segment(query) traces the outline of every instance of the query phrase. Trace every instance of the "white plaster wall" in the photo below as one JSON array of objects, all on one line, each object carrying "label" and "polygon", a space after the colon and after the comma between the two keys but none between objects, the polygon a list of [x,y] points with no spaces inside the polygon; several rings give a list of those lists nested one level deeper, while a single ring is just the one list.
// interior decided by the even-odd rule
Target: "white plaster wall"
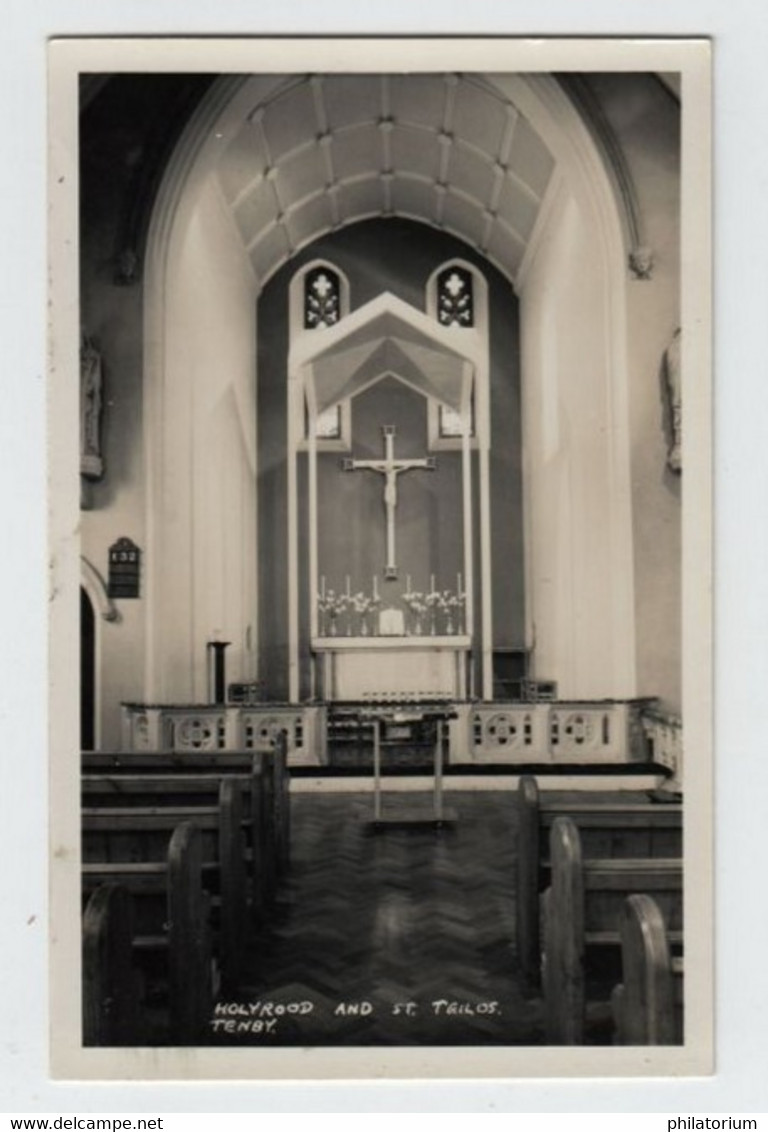
[{"label": "white plaster wall", "polygon": [[[97,342],[103,359],[102,449],[106,460],[103,480],[88,486],[89,507],[80,514],[80,552],[108,583],[108,548],[121,537],[129,537],[144,551],[146,547],[143,453],[141,440],[142,402],[141,373],[141,336],[134,331],[141,321],[142,288],[118,286],[102,268],[94,252],[83,271],[83,326]],[[97,614],[96,737],[101,748],[118,749],[120,741],[120,702],[141,700],[144,686],[144,648],[146,564],[143,560],[139,599],[116,600],[117,620],[107,622]]]},{"label": "white plaster wall", "polygon": [[255,378],[255,284],[242,246],[213,183],[203,187],[187,222],[179,222],[171,240],[168,265],[167,316],[161,398],[154,401],[162,415],[162,442],[153,491],[157,513],[151,550],[156,573],[150,626],[155,686],[147,689],[148,698],[172,702],[205,701],[208,694],[207,642],[215,637],[232,642],[227,653],[227,680],[255,677],[256,603]]},{"label": "white plaster wall", "polygon": [[628,500],[620,498],[627,469],[617,465],[617,422],[613,406],[610,311],[604,262],[575,199],[562,187],[554,202],[521,295],[524,422],[526,526],[529,541],[528,564],[529,621],[534,647],[534,672],[540,678],[557,680],[559,695],[568,699],[634,696],[634,628],[631,605],[632,569]]},{"label": "white plaster wall", "polygon": [[654,254],[651,279],[630,281],[627,288],[628,349],[636,601],[638,695],[658,695],[666,707],[678,714],[681,709],[681,477],[668,470],[666,462],[668,440],[661,374],[662,356],[680,320],[680,205],[679,112],[667,91],[647,76],[605,76],[594,80],[606,115],[620,142],[635,186],[643,225],[643,238]]}]

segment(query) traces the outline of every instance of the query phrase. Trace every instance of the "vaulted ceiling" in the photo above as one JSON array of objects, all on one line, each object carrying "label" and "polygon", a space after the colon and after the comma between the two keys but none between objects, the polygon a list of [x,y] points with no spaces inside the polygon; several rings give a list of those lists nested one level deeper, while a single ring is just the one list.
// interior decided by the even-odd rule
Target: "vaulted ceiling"
[{"label": "vaulted ceiling", "polygon": [[554,167],[554,157],[521,111],[482,77],[451,74],[335,75],[286,77],[254,105],[218,162],[217,176],[258,280],[262,284],[292,253],[331,230],[375,215],[410,217],[443,228],[475,247],[513,278],[521,263]]}]

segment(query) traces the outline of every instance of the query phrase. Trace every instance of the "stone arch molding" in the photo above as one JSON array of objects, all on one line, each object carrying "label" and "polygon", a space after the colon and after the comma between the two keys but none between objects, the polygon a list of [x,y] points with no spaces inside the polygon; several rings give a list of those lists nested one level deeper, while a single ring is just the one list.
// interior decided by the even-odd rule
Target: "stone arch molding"
[{"label": "stone arch molding", "polygon": [[94,609],[100,618],[108,622],[114,622],[119,620],[119,613],[114,603],[110,597],[105,583],[100,573],[85,556],[81,556],[80,562],[81,566],[80,583],[88,595]]},{"label": "stone arch molding", "polygon": [[[528,281],[559,197],[573,199],[589,229],[600,278],[598,302],[604,324],[600,378],[604,385],[600,399],[605,415],[601,428],[608,441],[609,484],[606,490],[607,544],[612,582],[611,633],[622,655],[613,657],[610,695],[632,695],[635,690],[635,645],[633,560],[629,458],[629,413],[626,321],[627,229],[621,202],[597,145],[577,110],[551,75],[497,74],[477,77],[476,87],[491,95],[510,115],[524,118],[554,163],[523,250],[517,257],[491,254],[470,223],[450,222],[430,208],[408,212],[386,207],[389,197],[375,211],[332,218],[311,233],[311,239],[368,216],[399,214],[451,232],[484,254],[507,277],[521,298],[523,321]],[[155,675],[162,642],[158,616],[162,609],[161,554],[157,554],[165,505],[159,471],[169,459],[169,426],[164,413],[168,359],[166,298],[174,282],[169,268],[173,243],[188,226],[199,193],[211,183],[226,151],[246,122],[253,124],[256,149],[262,121],[260,110],[287,82],[285,75],[227,76],[216,82],[191,118],[171,158],[159,190],[149,228],[145,284],[145,343],[144,388],[147,509],[146,693],[150,698],[159,691]],[[286,245],[266,276],[253,275],[253,300],[270,275],[291,258],[298,247]],[[378,123],[385,148],[392,131],[392,120],[386,116]],[[263,164],[268,179],[270,157],[267,148],[255,158]],[[451,145],[450,131],[442,130],[440,144]],[[436,197],[445,197],[446,185],[435,183]],[[388,170],[378,169],[386,192]],[[494,208],[485,208],[483,215],[492,223]],[[530,379],[523,372],[523,398]],[[529,623],[532,637],[535,609]]]}]

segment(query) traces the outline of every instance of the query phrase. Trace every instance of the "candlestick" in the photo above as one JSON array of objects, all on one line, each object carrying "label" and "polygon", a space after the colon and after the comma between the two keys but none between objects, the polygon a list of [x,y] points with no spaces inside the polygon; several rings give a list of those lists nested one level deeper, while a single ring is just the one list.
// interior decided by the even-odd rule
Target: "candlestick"
[{"label": "candlestick", "polygon": [[462,577],[461,573],[458,573],[457,578],[457,597],[461,598],[462,594]]},{"label": "candlestick", "polygon": [[225,651],[230,642],[218,640],[208,641],[208,648],[213,654],[213,672],[212,703],[223,704],[226,700]]},{"label": "candlestick", "polygon": [[378,600],[378,595],[377,576],[375,573],[373,576],[373,596],[374,600]]},{"label": "candlestick", "polygon": [[434,593],[435,591],[435,575],[431,573],[430,578],[430,591]]},{"label": "candlestick", "polygon": [[351,596],[351,584],[350,577],[348,574],[346,577],[346,596],[349,597]]},{"label": "candlestick", "polygon": [[325,575],[321,575],[321,597],[324,601],[326,594],[326,582]]}]

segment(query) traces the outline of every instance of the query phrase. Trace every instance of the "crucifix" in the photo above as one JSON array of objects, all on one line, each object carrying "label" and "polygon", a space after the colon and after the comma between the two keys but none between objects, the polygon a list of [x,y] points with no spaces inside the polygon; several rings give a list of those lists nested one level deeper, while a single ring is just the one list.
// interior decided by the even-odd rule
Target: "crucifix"
[{"label": "crucifix", "polygon": [[436,464],[434,457],[418,459],[395,459],[394,448],[395,427],[391,425],[382,427],[385,444],[385,456],[383,460],[365,460],[343,459],[344,471],[369,470],[383,475],[385,479],[384,492],[384,502],[386,513],[386,563],[384,573],[385,578],[394,579],[399,575],[395,559],[395,512],[397,505],[397,477],[402,473],[415,469],[435,470]]}]

